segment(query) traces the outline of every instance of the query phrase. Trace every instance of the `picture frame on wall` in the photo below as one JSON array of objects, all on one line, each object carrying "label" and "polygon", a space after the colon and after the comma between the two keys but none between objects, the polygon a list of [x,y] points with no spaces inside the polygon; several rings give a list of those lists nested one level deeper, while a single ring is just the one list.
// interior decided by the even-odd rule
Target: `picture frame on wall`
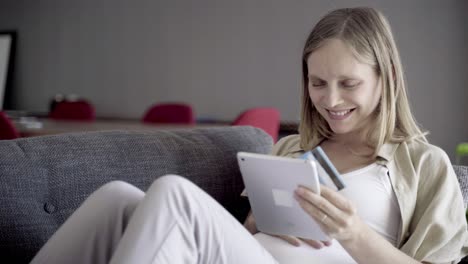
[{"label": "picture frame on wall", "polygon": [[0,111],[5,110],[5,101],[7,89],[10,87],[11,83],[13,67],[13,58],[15,49],[16,37],[16,31],[0,31]]}]

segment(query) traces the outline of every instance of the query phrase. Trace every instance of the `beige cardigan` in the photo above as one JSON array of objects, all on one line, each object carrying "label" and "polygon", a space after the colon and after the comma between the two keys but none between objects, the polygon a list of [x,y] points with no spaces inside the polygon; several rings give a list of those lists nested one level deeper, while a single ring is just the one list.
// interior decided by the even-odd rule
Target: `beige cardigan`
[{"label": "beige cardigan", "polygon": [[[399,249],[417,260],[432,263],[458,263],[463,256],[468,255],[468,236],[463,199],[457,178],[446,153],[441,149],[428,143],[415,140],[410,142],[398,143],[388,143],[383,145],[378,154],[378,163],[384,165],[389,169],[390,179],[401,210],[401,227],[398,241]],[[300,146],[300,135],[292,135],[283,138],[273,147],[272,154],[280,156],[298,157],[306,151]]]}]

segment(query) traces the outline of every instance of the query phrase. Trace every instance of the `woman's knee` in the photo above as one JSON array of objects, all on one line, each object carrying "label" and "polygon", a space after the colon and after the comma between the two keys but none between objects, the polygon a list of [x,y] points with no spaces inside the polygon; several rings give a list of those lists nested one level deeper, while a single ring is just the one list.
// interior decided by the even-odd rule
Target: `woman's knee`
[{"label": "woman's knee", "polygon": [[135,186],[123,181],[117,180],[116,181],[112,181],[105,184],[95,191],[95,193],[99,193],[100,195],[109,196],[121,196],[132,195],[132,196],[137,194],[142,191],[136,187]]},{"label": "woman's knee", "polygon": [[169,194],[178,193],[182,195],[188,195],[193,192],[200,190],[196,185],[187,179],[181,176],[172,174],[168,174],[160,177],[154,181],[148,190],[146,194],[155,193],[164,194]]},{"label": "woman's knee", "polygon": [[132,185],[123,181],[112,181],[105,184],[95,191],[88,199],[90,203],[99,204],[107,209],[111,209],[113,207],[134,207],[142,200],[144,196],[144,192]]},{"label": "woman's knee", "polygon": [[176,186],[195,186],[192,182],[185,178],[181,176],[173,174],[169,174],[162,176],[155,180],[152,185],[159,185],[170,188]]}]

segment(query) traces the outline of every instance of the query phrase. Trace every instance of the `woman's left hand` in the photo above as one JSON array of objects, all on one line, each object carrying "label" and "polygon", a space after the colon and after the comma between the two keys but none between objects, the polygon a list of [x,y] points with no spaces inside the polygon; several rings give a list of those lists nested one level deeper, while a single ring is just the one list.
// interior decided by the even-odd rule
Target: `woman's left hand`
[{"label": "woman's left hand", "polygon": [[309,189],[303,186],[298,187],[295,192],[295,197],[305,212],[315,219],[317,223],[321,226],[322,230],[327,233],[330,237],[337,239],[339,241],[345,241],[352,240],[358,236],[364,223],[358,215],[355,205],[346,198],[337,192],[325,186],[321,185],[321,191],[320,196]]}]

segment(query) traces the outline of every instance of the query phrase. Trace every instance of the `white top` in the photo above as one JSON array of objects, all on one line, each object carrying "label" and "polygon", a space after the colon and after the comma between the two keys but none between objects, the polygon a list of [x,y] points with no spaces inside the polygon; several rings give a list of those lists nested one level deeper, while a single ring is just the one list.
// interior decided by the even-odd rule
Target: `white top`
[{"label": "white top", "polygon": [[[399,234],[401,219],[401,214],[396,197],[389,179],[388,170],[385,166],[374,163],[363,168],[341,175],[346,185],[344,189],[339,192],[353,202],[357,208],[357,212],[361,218],[374,230],[388,240],[391,244],[396,245],[397,238]],[[333,241],[332,246],[317,250],[305,244],[300,247],[295,247],[280,239],[261,233],[254,235],[258,241],[281,263],[356,263],[341,246],[337,241]]]}]

